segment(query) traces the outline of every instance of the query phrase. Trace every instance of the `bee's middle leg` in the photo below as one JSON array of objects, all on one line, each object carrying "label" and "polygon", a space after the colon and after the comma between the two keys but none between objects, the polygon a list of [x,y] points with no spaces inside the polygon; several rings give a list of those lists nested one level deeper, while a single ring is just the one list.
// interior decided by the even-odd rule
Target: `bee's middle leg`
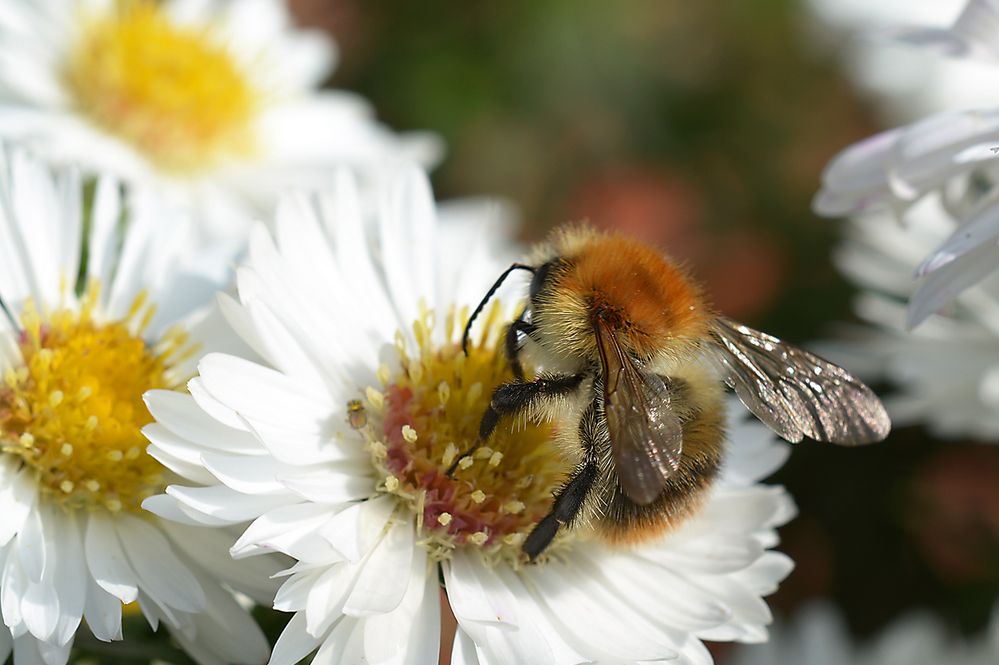
[{"label": "bee's middle leg", "polygon": [[596,443],[596,413],[597,405],[594,400],[585,411],[579,427],[579,434],[584,453],[583,460],[556,494],[551,512],[539,521],[525,540],[522,548],[532,562],[549,546],[562,525],[571,525],[579,514],[599,474],[599,455]]}]

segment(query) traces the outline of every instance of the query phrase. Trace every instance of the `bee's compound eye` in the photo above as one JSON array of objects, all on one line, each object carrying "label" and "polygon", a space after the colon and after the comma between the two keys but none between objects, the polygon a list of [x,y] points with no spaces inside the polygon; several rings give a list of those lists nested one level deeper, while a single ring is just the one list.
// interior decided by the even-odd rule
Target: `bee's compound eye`
[{"label": "bee's compound eye", "polygon": [[532,301],[541,291],[546,285],[556,264],[557,260],[552,260],[541,265],[534,273],[530,286],[529,296]]}]

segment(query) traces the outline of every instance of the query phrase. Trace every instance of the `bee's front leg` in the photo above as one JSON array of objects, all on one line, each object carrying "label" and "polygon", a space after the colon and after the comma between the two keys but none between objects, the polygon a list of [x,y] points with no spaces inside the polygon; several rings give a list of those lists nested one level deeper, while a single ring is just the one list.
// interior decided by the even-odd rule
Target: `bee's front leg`
[{"label": "bee's front leg", "polygon": [[520,413],[536,404],[539,400],[550,399],[568,394],[578,389],[586,375],[582,372],[574,375],[547,375],[530,382],[513,382],[499,385],[494,391],[489,404],[480,422],[478,439],[472,447],[456,458],[448,470],[447,475],[452,475],[461,459],[472,453],[487,441],[503,416]]},{"label": "bee's front leg", "polygon": [[530,382],[513,382],[499,385],[494,391],[489,404],[480,422],[478,445],[488,440],[503,416],[520,413],[535,405],[538,401],[562,396],[574,392],[580,385],[585,375],[584,373],[569,375],[547,375]]}]

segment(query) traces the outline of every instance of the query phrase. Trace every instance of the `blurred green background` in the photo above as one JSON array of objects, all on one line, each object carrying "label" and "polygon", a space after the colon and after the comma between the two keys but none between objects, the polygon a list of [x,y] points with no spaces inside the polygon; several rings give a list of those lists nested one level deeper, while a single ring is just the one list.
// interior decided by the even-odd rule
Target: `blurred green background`
[{"label": "blurred green background", "polygon": [[[814,46],[815,28],[800,1],[774,0],[712,2],[567,0],[486,2],[446,0],[294,0],[300,21],[332,32],[341,49],[340,63],[331,85],[356,91],[370,99],[382,119],[396,129],[430,129],[446,139],[449,154],[433,176],[437,192],[443,198],[487,194],[510,198],[523,214],[523,241],[535,241],[560,222],[583,219],[642,237],[690,264],[721,311],[798,343],[830,335],[836,322],[850,321],[850,287],[831,266],[830,254],[842,227],[835,221],[815,218],[809,207],[823,166],[840,148],[879,129],[872,101],[861,98],[842,74],[834,52]],[[803,444],[773,481],[786,484],[800,507],[800,516],[783,530],[783,548],[798,565],[771,603],[784,616],[809,600],[826,596],[838,602],[856,634],[869,635],[911,608],[930,609],[967,632],[984,626],[999,588],[999,446],[934,441],[918,428],[896,431],[887,443],[857,451]]]}]

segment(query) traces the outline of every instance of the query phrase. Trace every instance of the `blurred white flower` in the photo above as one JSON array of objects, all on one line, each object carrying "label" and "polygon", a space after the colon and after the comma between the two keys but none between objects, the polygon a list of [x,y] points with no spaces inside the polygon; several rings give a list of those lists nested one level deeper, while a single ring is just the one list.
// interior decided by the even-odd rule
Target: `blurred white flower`
[{"label": "blurred white flower", "polygon": [[141,398],[146,389],[181,387],[194,370],[195,351],[233,346],[218,344],[221,319],[206,308],[219,281],[191,245],[191,223],[138,190],[124,201],[114,180],[98,179],[89,224],[84,224],[81,180],[74,171],[56,177],[18,153],[8,156],[0,146],[0,403],[0,606],[4,627],[0,633],[0,661],[13,649],[16,665],[66,663],[81,618],[100,641],[122,639],[122,604],[135,602],[153,627],[163,622],[199,663],[258,663],[266,660],[268,644],[256,624],[219,582],[230,583],[259,599],[268,599],[270,560],[244,569],[228,560],[226,534],[169,523],[140,510],[143,499],[158,492],[174,477],[168,468],[186,463],[162,452],[159,462],[146,453],[140,429],[152,419]]},{"label": "blurred white flower", "polygon": [[497,304],[483,315],[483,334],[463,356],[458,338],[469,310],[511,259],[511,247],[500,230],[486,228],[487,211],[465,207],[459,220],[436,206],[425,176],[415,170],[398,176],[383,201],[375,234],[367,238],[355,188],[345,176],[316,205],[300,197],[280,207],[275,240],[262,228],[252,235],[249,263],[238,271],[239,301],[223,300],[229,321],[264,360],[213,353],[203,358],[188,395],[153,390],[146,401],[157,422],[145,428],[154,448],[168,443],[180,458],[194,461],[187,486],[173,485],[143,505],[164,517],[192,524],[227,526],[254,520],[231,549],[236,558],[278,550],[296,559],[275,599],[275,608],[295,614],[275,646],[271,665],[292,665],[318,648],[314,663],[360,662],[429,663],[437,661],[441,581],[460,626],[452,662],[480,664],[659,661],[700,664],[712,661],[700,639],[762,641],[771,615],[763,599],[792,568],[786,556],[767,550],[778,542],[774,528],[792,517],[794,507],[784,489],[757,484],[785,460],[788,447],[743,414],[729,417],[733,450],[702,510],[668,536],[629,550],[613,550],[576,530],[555,541],[545,562],[528,566],[520,547],[525,535],[550,508],[553,491],[566,471],[546,425],[525,423],[515,432],[501,428],[486,447],[460,462],[452,479],[446,470],[475,439],[481,415],[495,385],[513,378],[497,342],[514,310]]},{"label": "blurred white flower", "polygon": [[949,633],[939,620],[927,615],[912,615],[898,621],[869,643],[859,644],[849,634],[840,615],[830,606],[814,605],[805,609],[790,627],[779,624],[773,628],[771,641],[767,644],[742,647],[726,665],[993,665],[999,661],[999,611],[995,615],[990,626],[983,635],[969,639],[961,639]]},{"label": "blurred white flower", "polygon": [[[948,437],[971,436],[985,440],[999,441],[999,275],[993,274],[960,292],[942,314],[933,317],[913,332],[906,329],[907,316],[905,303],[913,291],[912,269],[930,249],[939,245],[952,231],[952,225],[940,211],[933,195],[909,212],[905,228],[885,217],[854,219],[848,223],[846,238],[834,257],[839,268],[862,289],[854,308],[859,316],[873,325],[850,338],[842,338],[826,347],[826,352],[870,379],[888,379],[900,391],[884,400],[895,424],[926,423],[935,433]],[[941,302],[951,298],[927,294]]]},{"label": "blurred white flower", "polygon": [[964,8],[956,17],[951,24],[944,28],[911,26],[898,29],[896,35],[900,40],[935,50],[943,55],[979,59],[999,64],[999,0],[968,0]]},{"label": "blurred white flower", "polygon": [[[822,187],[813,204],[818,215],[843,216],[889,211],[905,224],[910,216],[934,210],[948,229],[936,246],[925,247],[927,253],[912,265],[918,285],[911,296],[908,327],[917,326],[967,288],[989,276],[999,264],[999,134],[999,107],[982,110],[945,110],[908,125],[883,132],[848,147],[832,159],[822,175]],[[992,46],[983,45],[985,25],[999,25],[999,2],[972,0],[948,34],[969,44],[959,55],[970,56]],[[999,102],[999,94],[993,94],[992,99]]]},{"label": "blurred white flower", "polygon": [[317,89],[331,72],[335,59],[333,43],[320,33],[296,29],[282,0],[166,0],[157,3],[150,0],[0,0],[0,136],[26,144],[36,153],[59,163],[78,164],[90,172],[107,171],[128,182],[157,185],[167,197],[196,208],[210,238],[247,234],[246,220],[272,215],[277,196],[289,186],[306,187],[325,185],[334,167],[349,166],[372,178],[385,163],[402,159],[433,163],[441,150],[436,139],[427,135],[396,136],[376,122],[366,101],[350,93]]},{"label": "blurred white flower", "polygon": [[940,48],[915,48],[913,42],[927,43],[933,34],[936,44],[951,38],[952,32],[945,27],[956,23],[966,3],[969,16],[976,12],[974,5],[995,3],[969,3],[965,0],[935,0],[931,2],[913,2],[909,0],[808,0],[811,18],[807,26],[811,43],[836,54],[843,63],[846,74],[875,104],[883,119],[892,124],[907,122],[944,109],[974,108],[995,103],[999,96],[999,69],[992,60],[971,57],[965,48],[951,49],[951,58],[940,57]]}]

